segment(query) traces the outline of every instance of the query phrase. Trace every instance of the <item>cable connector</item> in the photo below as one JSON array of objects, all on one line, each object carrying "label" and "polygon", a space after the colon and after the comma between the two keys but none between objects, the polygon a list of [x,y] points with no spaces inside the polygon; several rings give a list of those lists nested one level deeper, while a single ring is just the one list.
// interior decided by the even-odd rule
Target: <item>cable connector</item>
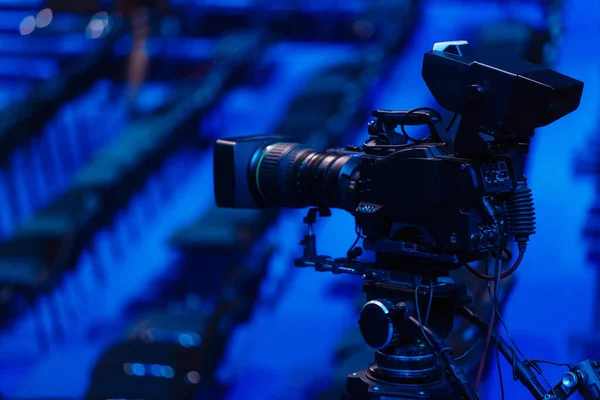
[{"label": "cable connector", "polygon": [[495,224],[498,226],[499,224],[497,213],[496,209],[492,206],[487,197],[483,197],[482,200],[485,209],[487,213]]}]

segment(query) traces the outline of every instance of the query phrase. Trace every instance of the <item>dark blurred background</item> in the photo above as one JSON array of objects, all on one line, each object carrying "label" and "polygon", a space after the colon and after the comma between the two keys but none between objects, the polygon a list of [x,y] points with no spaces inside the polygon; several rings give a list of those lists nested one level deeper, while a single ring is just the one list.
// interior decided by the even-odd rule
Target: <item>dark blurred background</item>
[{"label": "dark blurred background", "polygon": [[[572,362],[600,356],[596,334],[600,329],[596,265],[600,265],[600,161],[597,138],[600,56],[597,50],[600,10],[589,0],[494,1],[490,0],[128,0],[0,0],[0,399],[335,399],[343,389],[346,374],[366,367],[373,357],[360,338],[356,323],[362,300],[360,279],[295,269],[291,261],[300,254],[303,210],[263,212],[215,209],[212,190],[212,142],[221,137],[277,132],[296,136],[318,148],[362,143],[371,108],[404,109],[436,105],[420,76],[422,56],[436,42],[466,38],[473,46],[521,56],[586,82],[580,110],[536,133],[526,167],[537,205],[538,230],[504,300],[503,312],[511,333],[527,357]],[[318,223],[319,252],[343,256],[355,237],[352,217],[335,210],[333,217]],[[480,337],[471,328],[459,325],[449,341],[462,352]],[[492,361],[482,390],[485,399],[500,399],[496,367]],[[508,399],[530,398],[503,363],[504,381]],[[481,285],[458,270],[455,278],[469,284],[484,313],[489,302]],[[479,355],[475,350],[463,363],[472,375]],[[543,372],[556,384],[562,371],[548,366]]]}]

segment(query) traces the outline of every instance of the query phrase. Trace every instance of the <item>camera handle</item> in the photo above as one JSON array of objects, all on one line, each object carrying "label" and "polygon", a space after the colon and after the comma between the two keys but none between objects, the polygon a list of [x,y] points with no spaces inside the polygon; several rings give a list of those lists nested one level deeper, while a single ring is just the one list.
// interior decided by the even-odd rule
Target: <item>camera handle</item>
[{"label": "camera handle", "polygon": [[[370,123],[368,127],[368,131],[370,135],[374,136],[382,135],[386,136],[390,144],[395,145],[405,143],[400,134],[396,133],[394,129],[399,126],[402,127],[402,132],[405,133],[404,126],[416,126],[427,125],[432,138],[436,143],[451,143],[454,139],[453,135],[444,128],[440,114],[436,111],[427,107],[422,107],[406,111],[388,110],[374,110],[371,115],[378,119]],[[405,139],[410,139],[405,134]]]}]

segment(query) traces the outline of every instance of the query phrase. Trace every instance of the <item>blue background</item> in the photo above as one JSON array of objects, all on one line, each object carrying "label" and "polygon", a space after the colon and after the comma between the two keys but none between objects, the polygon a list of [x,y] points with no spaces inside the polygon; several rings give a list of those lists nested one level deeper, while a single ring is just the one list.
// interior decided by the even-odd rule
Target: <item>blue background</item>
[{"label": "blue background", "polygon": [[[78,258],[75,266],[45,294],[35,297],[35,308],[20,307],[0,331],[0,393],[8,398],[85,397],[95,364],[110,345],[122,340],[135,322],[129,307],[140,300],[163,302],[167,309],[182,305],[172,304],[159,293],[176,272],[182,255],[172,245],[173,236],[213,210],[212,179],[212,155],[210,149],[187,149],[183,146],[172,152],[107,226],[93,234],[93,240]],[[600,9],[590,0],[570,0],[563,3],[563,32],[554,69],[586,83],[579,110],[536,133],[529,157],[527,175],[535,197],[538,224],[504,313],[514,339],[528,357],[575,363],[591,356],[583,341],[594,336],[596,277],[593,260],[588,256],[598,244],[584,236],[597,193],[593,174],[577,173],[596,162],[600,58],[594,46],[599,33]],[[0,170],[0,238],[7,242],[54,200],[94,173],[111,177],[104,164],[94,166],[95,157],[110,145],[129,136],[139,147],[151,142],[162,126],[177,125],[189,105],[177,95],[187,90],[203,91],[193,80],[186,86],[162,59],[192,65],[215,51],[216,38],[184,37],[164,23],[148,45],[154,77],[143,85],[134,105],[129,105],[123,82],[99,76],[77,97],[64,102],[32,139],[10,150],[8,161]],[[219,364],[217,378],[227,389],[224,399],[301,399],[314,397],[315,388],[328,387],[339,370],[334,356],[342,337],[355,328],[360,279],[292,268],[293,259],[299,255],[304,210],[285,210],[253,247],[275,246],[249,320],[235,327]],[[313,77],[331,67],[356,59],[363,49],[353,43],[283,39],[270,43],[255,61],[264,67],[253,77],[224,91],[197,127],[209,138],[274,132],[295,97]],[[45,7],[42,1],[0,1],[0,106],[4,115],[14,115],[35,88],[44,83],[60,83],[68,61],[92,59],[109,41],[109,37],[91,41],[78,22],[91,17],[57,11],[46,35],[40,27],[28,35],[19,35],[21,21]],[[512,18],[540,27],[545,23],[538,2],[447,1],[428,0],[421,3],[421,16],[404,49],[387,61],[389,70],[368,97],[370,108],[407,109],[434,103],[419,74],[423,55],[435,42],[460,39],[472,29]],[[354,239],[353,218],[339,210],[318,224],[319,252],[336,256],[344,254]],[[277,2],[281,8],[302,9],[323,15],[358,12],[366,6],[360,1],[320,1]],[[259,14],[271,6],[251,1],[179,1],[171,5],[200,11],[212,7]],[[507,398],[528,398],[525,390],[512,380],[509,364],[502,364]],[[35,326],[40,317],[49,332],[58,324],[64,327],[60,340],[51,334],[43,350]],[[483,398],[500,399],[496,372],[484,386]],[[130,51],[131,37],[117,37],[113,53],[122,58]],[[58,316],[51,311],[57,296],[62,305],[70,295],[76,319],[61,308]],[[355,126],[346,136],[348,142],[361,144],[366,130]],[[215,241],[231,239],[217,225],[206,227]],[[167,117],[152,117],[153,110],[176,99]],[[205,258],[202,271],[223,269],[224,264]],[[558,382],[560,369],[544,368],[551,382]],[[176,27],[187,17],[177,13],[168,21]],[[176,339],[182,346],[197,337],[189,333]],[[187,307],[193,307],[198,297],[186,296]],[[110,3],[100,2],[99,10],[112,10]],[[213,273],[202,272],[202,280],[213,280]],[[95,270],[102,269],[101,284]]]}]

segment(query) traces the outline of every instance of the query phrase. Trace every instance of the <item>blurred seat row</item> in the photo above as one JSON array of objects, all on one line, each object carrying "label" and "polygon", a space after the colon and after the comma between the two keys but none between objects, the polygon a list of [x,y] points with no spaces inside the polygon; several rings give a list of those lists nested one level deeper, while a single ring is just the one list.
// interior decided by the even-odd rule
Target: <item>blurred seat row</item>
[{"label": "blurred seat row", "polygon": [[[128,311],[137,322],[127,330],[125,341],[113,346],[96,366],[92,385],[88,393],[89,398],[142,396],[146,398],[163,398],[175,395],[179,398],[222,398],[226,389],[220,386],[215,373],[234,329],[249,318],[266,274],[274,244],[267,240],[267,231],[277,219],[278,211],[224,210],[208,206],[196,222],[173,237],[173,242],[180,256],[174,263],[167,276],[161,277],[161,291],[145,301],[133,303]],[[316,74],[294,97],[285,114],[280,117],[275,132],[293,136],[310,146],[324,148],[341,145],[366,122],[369,93],[377,88],[376,82],[389,71],[390,63],[408,35],[407,31],[396,40],[385,45],[362,49],[352,61],[341,63]],[[169,378],[153,375],[146,365],[168,363],[174,372]],[[135,363],[145,364],[144,381],[128,371],[128,366]],[[164,355],[151,356],[154,347],[165,348]],[[179,316],[181,323],[170,323],[172,316]],[[170,335],[155,336],[157,332],[172,331]],[[191,337],[195,337],[194,344],[186,342]],[[154,382],[144,388],[141,382]]]},{"label": "blurred seat row", "polygon": [[[332,42],[358,44],[358,52],[347,61],[321,68],[307,84],[288,95],[282,114],[270,117],[277,132],[302,138],[307,144],[321,148],[343,144],[345,134],[363,123],[368,112],[365,100],[376,87],[377,80],[410,35],[411,23],[396,28],[395,35],[366,34],[355,23],[366,15],[364,10],[341,9],[337,21],[344,29],[331,29],[318,14],[289,10],[272,10],[271,18],[258,13],[243,21],[246,28],[238,29],[236,15],[217,7],[210,12],[198,8],[180,16],[182,37],[152,36],[147,49],[151,60],[155,58],[141,101],[143,113],[132,115],[130,102],[120,82],[131,41],[125,31],[127,25],[114,23],[115,29],[81,45],[75,35],[101,14],[72,16],[72,32],[59,29],[26,33],[0,32],[0,41],[19,38],[5,51],[21,58],[29,70],[41,68],[34,58],[45,57],[57,66],[55,73],[32,83],[32,73],[21,74],[30,84],[21,101],[5,106],[0,126],[0,318],[2,348],[12,348],[0,356],[8,361],[26,347],[30,353],[47,352],[76,336],[85,337],[94,327],[90,315],[110,317],[115,290],[126,291],[128,274],[124,269],[134,246],[156,235],[170,237],[176,256],[154,272],[148,267],[149,282],[162,278],[161,290],[154,294],[148,285],[118,305],[132,321],[119,341],[98,362],[88,394],[89,398],[169,398],[192,398],[202,380],[204,391],[221,391],[212,376],[234,327],[250,317],[273,247],[263,237],[279,214],[216,210],[208,200],[200,212],[186,216],[187,228],[177,234],[176,223],[165,229],[160,222],[171,206],[185,197],[181,187],[201,187],[201,191],[188,194],[212,199],[212,186],[205,166],[210,164],[210,147],[214,138],[236,133],[222,128],[232,116],[225,101],[236,88],[259,93],[266,87],[294,82],[274,81],[274,64],[287,62],[285,52],[273,60],[273,45],[287,41],[316,40],[303,28],[297,36],[292,26],[311,24]],[[414,24],[417,2],[405,2],[401,17]],[[186,15],[203,15],[202,29],[186,23]],[[36,4],[29,9],[16,7],[18,13],[35,16]],[[70,19],[66,14],[54,13],[55,22]]]}]

